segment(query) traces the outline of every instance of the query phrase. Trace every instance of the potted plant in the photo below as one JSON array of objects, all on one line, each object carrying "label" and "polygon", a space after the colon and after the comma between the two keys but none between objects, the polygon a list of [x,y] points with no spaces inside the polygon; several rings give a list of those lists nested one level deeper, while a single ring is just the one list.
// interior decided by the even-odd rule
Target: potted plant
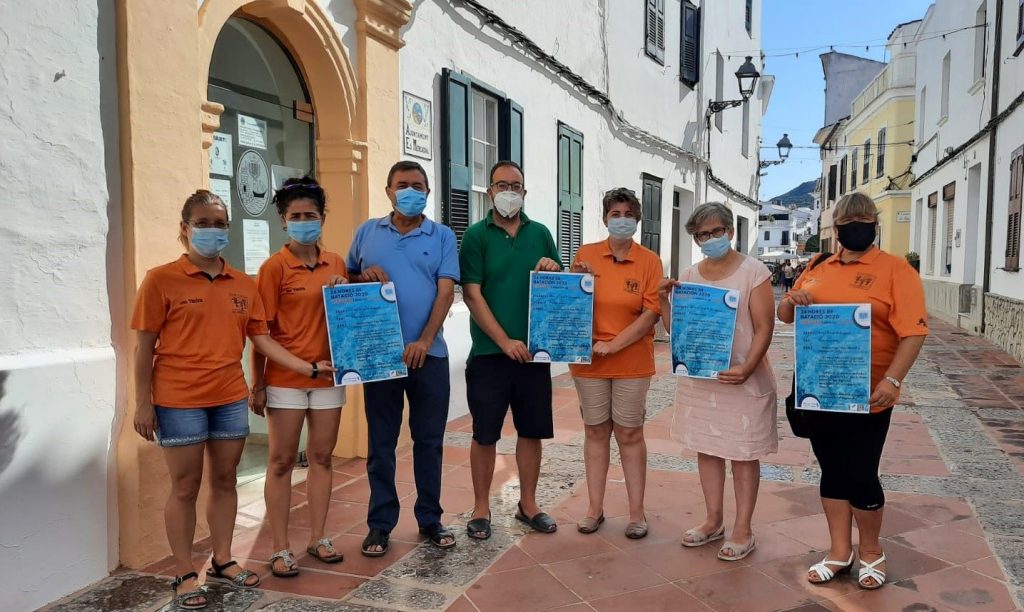
[{"label": "potted plant", "polygon": [[910,252],[905,255],[905,257],[908,262],[913,268],[919,272],[920,260],[920,256],[915,252]]}]

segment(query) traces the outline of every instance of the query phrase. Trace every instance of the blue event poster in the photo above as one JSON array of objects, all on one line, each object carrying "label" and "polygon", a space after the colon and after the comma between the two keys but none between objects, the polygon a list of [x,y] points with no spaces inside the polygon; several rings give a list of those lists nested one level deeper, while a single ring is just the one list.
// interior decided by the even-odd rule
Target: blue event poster
[{"label": "blue event poster", "polygon": [[795,311],[795,389],[796,407],[804,410],[831,411],[853,413],[869,413],[871,369],[871,304],[839,304],[835,305],[814,305],[797,307]]},{"label": "blue event poster", "polygon": [[717,379],[719,372],[730,368],[737,310],[740,300],[740,291],[695,283],[683,283],[673,288],[672,303],[672,350],[673,374],[697,378]]},{"label": "blue event poster", "polygon": [[594,275],[582,273],[531,272],[530,284],[528,349],[534,362],[591,364],[593,326],[593,309]]},{"label": "blue event poster", "polygon": [[409,374],[403,360],[404,344],[400,323],[394,283],[368,283],[342,284],[331,287],[322,287],[332,360],[336,371],[334,375],[335,387],[404,377]]}]

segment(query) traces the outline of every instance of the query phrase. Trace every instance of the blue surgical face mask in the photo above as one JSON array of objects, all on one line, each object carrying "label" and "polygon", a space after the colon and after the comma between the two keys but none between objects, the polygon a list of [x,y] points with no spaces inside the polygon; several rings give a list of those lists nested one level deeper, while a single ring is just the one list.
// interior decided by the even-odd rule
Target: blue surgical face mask
[{"label": "blue surgical face mask", "polygon": [[704,255],[712,259],[719,259],[726,256],[731,246],[731,240],[727,234],[717,238],[711,238],[700,245],[701,250]]},{"label": "blue surgical face mask", "polygon": [[608,220],[607,226],[609,233],[612,237],[621,239],[630,238],[635,234],[637,227],[637,223],[636,219],[629,217],[615,217]]},{"label": "blue surgical face mask", "polygon": [[311,220],[307,221],[287,221],[287,233],[291,239],[303,245],[311,245],[315,244],[322,234],[322,225],[320,220]]},{"label": "blue surgical face mask", "polygon": [[406,217],[415,217],[422,214],[426,206],[427,198],[427,193],[408,187],[395,191],[396,201],[395,205],[398,212]]},{"label": "blue surgical face mask", "polygon": [[191,232],[190,243],[197,253],[206,258],[212,258],[217,256],[227,247],[229,242],[227,229],[213,228],[200,228],[192,227]]}]

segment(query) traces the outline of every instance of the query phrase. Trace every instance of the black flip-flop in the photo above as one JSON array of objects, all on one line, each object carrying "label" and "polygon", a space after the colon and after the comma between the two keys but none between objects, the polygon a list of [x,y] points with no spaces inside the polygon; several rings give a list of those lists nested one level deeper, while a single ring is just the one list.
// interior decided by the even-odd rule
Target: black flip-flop
[{"label": "black flip-flop", "polygon": [[[431,543],[436,547],[442,549],[447,549],[456,546],[455,534],[449,529],[440,524],[435,524],[428,527],[421,527],[419,530],[420,534],[428,538]],[[445,538],[450,538],[450,542],[444,542]]]},{"label": "black flip-flop", "polygon": [[516,519],[528,525],[536,531],[543,533],[554,533],[557,529],[557,525],[553,518],[544,512],[540,512],[532,517],[529,517],[525,514],[520,501],[518,505],[518,510],[515,516]]},{"label": "black flip-flop", "polygon": [[[362,543],[362,554],[367,557],[375,558],[384,556],[388,552],[389,546],[389,533],[377,528],[372,528]],[[380,546],[382,550],[370,550],[370,547]]]},{"label": "black flip-flop", "polygon": [[490,538],[492,534],[490,512],[487,518],[478,518],[470,520],[467,524],[467,533],[470,538],[481,540],[485,540]]}]

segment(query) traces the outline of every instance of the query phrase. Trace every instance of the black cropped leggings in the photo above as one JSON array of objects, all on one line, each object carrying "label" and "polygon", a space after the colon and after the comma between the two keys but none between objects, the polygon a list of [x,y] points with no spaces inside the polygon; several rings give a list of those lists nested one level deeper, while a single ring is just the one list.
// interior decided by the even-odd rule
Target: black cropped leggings
[{"label": "black cropped leggings", "polygon": [[879,467],[881,455],[891,420],[892,408],[882,412],[867,414],[815,413],[810,439],[811,446],[821,468],[820,496],[829,499],[848,500],[853,508],[868,511],[877,510],[884,505],[885,499],[879,477]]}]

